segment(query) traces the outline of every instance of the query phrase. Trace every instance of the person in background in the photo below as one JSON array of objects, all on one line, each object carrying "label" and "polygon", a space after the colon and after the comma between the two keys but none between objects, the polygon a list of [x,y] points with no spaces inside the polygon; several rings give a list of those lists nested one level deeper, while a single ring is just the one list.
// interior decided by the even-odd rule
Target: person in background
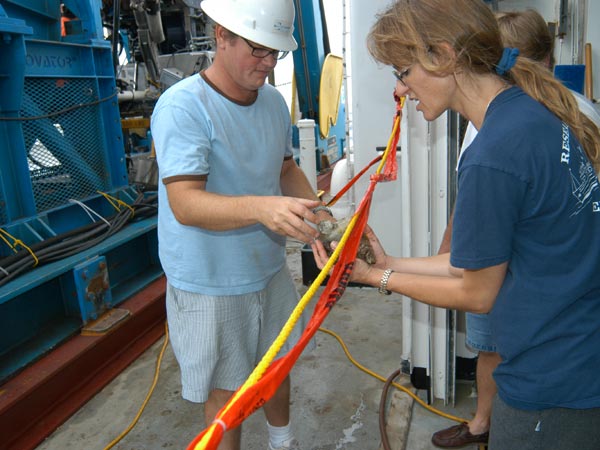
[{"label": "person in background", "polygon": [[[203,12],[213,20],[216,49],[213,64],[204,71],[180,81],[160,96],[153,113],[151,124],[159,170],[159,203],[158,232],[160,260],[168,281],[166,298],[168,321],[173,349],[181,369],[183,399],[204,404],[205,421],[209,424],[266,353],[297,304],[299,297],[286,263],[286,236],[309,243],[319,235],[313,224],[330,217],[292,157],[290,113],[281,94],[265,81],[280,59],[298,46],[292,35],[295,11],[292,0],[203,0]],[[290,380],[288,376],[263,408],[269,432],[269,450],[299,448],[290,425]],[[219,446],[220,450],[235,450],[241,447],[241,427],[226,432]],[[279,354],[285,354],[301,336],[305,323],[300,320]]]},{"label": "person in background", "polygon": [[[592,164],[599,164],[600,135],[595,124],[580,111],[573,95],[542,64],[520,55],[518,49],[503,46],[498,24],[491,10],[481,0],[397,0],[378,16],[368,36],[368,49],[377,61],[392,66],[397,80],[395,94],[417,102],[416,109],[430,122],[451,108],[471,122],[479,132],[460,161],[450,252],[422,258],[399,258],[387,255],[370,227],[366,231],[377,258],[372,266],[357,258],[350,280],[378,287],[381,292],[394,291],[430,305],[490,315],[492,336],[501,361],[493,373],[498,391],[494,397],[489,434],[489,450],[592,450],[600,448],[600,378],[597,374],[600,364],[600,185]],[[317,265],[323,268],[328,256],[320,240],[312,244]]]},{"label": "person in background", "polygon": [[[511,11],[501,12],[496,15],[500,30],[503,43],[507,47],[519,48],[521,54],[533,60],[538,61],[553,71],[555,66],[554,51],[555,38],[550,32],[547,23],[538,11],[531,9],[520,11]],[[596,126],[600,126],[600,115],[592,102],[579,92],[570,91],[575,97],[580,111],[593,121]]]},{"label": "person in background", "polygon": [[[456,448],[475,443],[487,443],[493,400],[497,390],[492,374],[501,360],[493,340],[490,325],[490,317],[486,314],[466,313],[466,344],[477,353],[476,383],[478,392],[476,413],[470,421],[441,430],[433,434],[431,443],[442,448]],[[509,11],[496,14],[504,46],[519,49],[522,56],[538,61],[552,71],[554,64],[554,40],[543,17],[536,10],[529,9],[521,11]],[[590,101],[579,93],[572,91],[581,111],[598,126],[600,126],[600,116]],[[477,131],[469,121],[461,149],[461,157],[475,138]],[[449,252],[452,221],[451,216],[439,253]]]}]

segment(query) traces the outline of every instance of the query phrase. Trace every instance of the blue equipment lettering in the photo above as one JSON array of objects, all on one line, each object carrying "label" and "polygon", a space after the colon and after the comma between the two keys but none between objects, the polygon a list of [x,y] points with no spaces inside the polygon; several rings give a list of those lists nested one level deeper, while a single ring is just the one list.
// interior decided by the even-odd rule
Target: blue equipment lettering
[{"label": "blue equipment lettering", "polygon": [[26,57],[26,64],[29,66],[34,66],[44,68],[71,68],[73,61],[71,57],[67,57],[52,55],[34,55],[28,54]]}]

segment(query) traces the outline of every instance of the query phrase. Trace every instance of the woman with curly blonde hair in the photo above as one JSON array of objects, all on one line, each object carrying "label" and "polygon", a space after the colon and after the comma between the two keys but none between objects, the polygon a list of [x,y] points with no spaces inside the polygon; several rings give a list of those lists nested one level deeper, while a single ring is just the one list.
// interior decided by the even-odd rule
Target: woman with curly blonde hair
[{"label": "woman with curly blonde hair", "polygon": [[[467,422],[445,428],[434,433],[431,440],[434,445],[441,448],[459,448],[465,445],[477,443],[488,443],[493,400],[497,390],[492,374],[501,360],[497,352],[491,330],[489,314],[476,314],[467,312],[465,316],[466,324],[466,343],[470,350],[477,353],[476,371],[477,407],[474,416]],[[554,39],[544,18],[534,9],[513,11],[503,11],[496,14],[504,47],[518,48],[521,55],[536,61],[552,71],[554,64]],[[600,126],[600,116],[590,101],[579,93],[572,91],[580,110],[598,126]],[[463,139],[461,157],[465,152],[477,134],[473,124],[469,122]],[[452,227],[452,215],[448,227],[444,234],[440,252],[448,252],[450,248],[450,231]]]},{"label": "woman with curly blonde hair", "polygon": [[[599,164],[600,134],[592,121],[582,114],[573,95],[541,63],[520,55],[517,48],[504,47],[495,15],[481,0],[397,0],[378,16],[368,36],[368,48],[377,61],[393,67],[396,80],[395,94],[417,102],[416,109],[430,122],[450,109],[459,112],[479,131],[460,162],[450,253],[420,258],[399,258],[387,255],[371,229],[366,230],[377,259],[373,265],[356,259],[351,280],[399,293],[430,305],[479,313],[489,313],[493,338],[502,361],[494,371],[498,392],[494,399],[489,439],[490,450],[594,450],[600,448],[600,299],[600,185],[592,164]],[[318,266],[323,266],[328,256],[319,241],[312,245]]]}]

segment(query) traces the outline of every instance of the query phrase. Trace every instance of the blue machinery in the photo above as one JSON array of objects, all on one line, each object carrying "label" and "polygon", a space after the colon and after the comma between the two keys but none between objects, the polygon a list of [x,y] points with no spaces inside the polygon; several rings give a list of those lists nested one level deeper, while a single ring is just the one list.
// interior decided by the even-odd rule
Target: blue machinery
[{"label": "blue machinery", "polygon": [[[345,127],[345,108],[342,101],[338,108],[335,124],[330,128],[325,124],[319,123],[319,108],[324,107],[319,96],[325,60],[330,51],[329,41],[322,0],[294,0],[296,8],[296,15],[294,36],[299,44],[298,50],[293,52],[294,64],[294,72],[297,86],[299,107],[303,119],[312,119],[316,121],[315,138],[317,145],[316,166],[318,170],[326,169],[325,164],[337,162],[343,155],[346,138]],[[327,133],[321,132],[327,128]]]},{"label": "blue machinery", "polygon": [[[139,193],[129,185],[114,70],[114,55],[110,42],[103,37],[100,0],[49,0],[42,2],[31,0],[1,0],[0,5],[0,85],[4,94],[0,100],[0,223],[4,242],[0,242],[0,266],[16,251],[28,254],[34,264],[35,245],[98,221],[92,213],[106,218],[115,213],[114,205],[101,192],[132,205]],[[97,246],[16,276],[8,268],[0,268],[0,382],[140,289],[161,275],[156,249],[155,219],[151,217],[133,223]],[[297,11],[295,33],[301,48],[293,54],[301,117],[317,120],[315,132],[317,168],[322,169],[323,161],[334,162],[342,156],[345,137],[344,108],[339,108],[339,120],[324,137],[318,125],[320,72],[330,48],[320,0],[296,2]],[[61,31],[61,2],[77,17],[65,24],[68,32]],[[25,244],[14,246],[14,239]]]},{"label": "blue machinery", "polygon": [[[162,12],[160,0],[133,0],[117,2],[94,0],[0,0],[0,179],[0,433],[1,449],[32,449],[164,332],[164,281],[157,254],[155,193],[136,183],[129,166],[133,159],[128,149],[135,146],[140,132],[143,139],[156,95],[149,99],[141,95],[147,90],[167,88],[172,81],[203,69],[211,58],[199,0],[170,0]],[[297,1],[296,37],[301,47],[293,54],[301,117],[315,119],[315,156],[318,169],[342,157],[345,138],[345,108],[336,109],[337,124],[319,125],[319,82],[329,48],[321,1],[317,0]],[[116,41],[135,59],[116,77]],[[106,40],[103,32],[109,21],[118,31],[119,39]]]},{"label": "blue machinery", "polygon": [[[134,203],[139,194],[128,182],[113,65],[113,58],[110,43],[104,40],[100,15],[100,2],[65,2],[78,19],[69,23],[72,33],[61,37],[61,6],[59,0],[1,0],[0,5],[0,86],[3,92],[0,103],[0,225],[3,240],[0,244],[0,266],[13,260],[20,254],[33,265],[43,252],[39,246],[43,243],[115,215],[117,209]],[[151,216],[131,223],[97,244],[60,259],[15,276],[7,266],[0,269],[0,382],[84,327],[161,275],[156,248],[155,218]]]},{"label": "blue machinery", "polygon": [[[128,185],[111,45],[103,36],[99,3],[82,1],[64,1],[78,19],[68,22],[70,33],[61,36],[61,3],[57,0],[41,2],[22,0],[3,0],[0,7],[0,64],[3,69],[0,78],[3,96],[0,100],[0,206],[0,225],[4,242],[0,247],[0,258],[8,258],[15,251],[28,252],[34,245],[89,224],[93,219],[90,210],[105,218],[114,213],[113,204],[98,192],[107,193],[128,204],[134,203],[137,192]],[[0,267],[5,279],[0,279],[0,382],[119,303],[161,274],[156,253],[155,220],[150,218],[135,223],[105,242],[60,261],[45,265],[9,280],[12,273]],[[320,71],[329,48],[320,3],[315,0],[298,5],[296,33],[301,48],[294,55],[301,113],[306,118],[317,118]],[[344,110],[340,107],[340,119],[327,137],[320,136],[319,127],[314,131],[319,151],[333,162],[342,156],[344,137]],[[317,153],[317,168],[323,160]],[[15,239],[24,244],[15,246]],[[89,291],[94,282],[96,291]]]}]

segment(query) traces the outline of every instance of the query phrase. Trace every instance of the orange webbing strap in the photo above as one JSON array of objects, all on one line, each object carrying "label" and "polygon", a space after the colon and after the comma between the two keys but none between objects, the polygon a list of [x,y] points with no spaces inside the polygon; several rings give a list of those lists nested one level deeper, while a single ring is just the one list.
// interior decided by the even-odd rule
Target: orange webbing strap
[{"label": "orange webbing strap", "polygon": [[383,155],[379,155],[373,160],[364,168],[356,175],[325,205],[329,207],[333,205],[351,188],[362,175],[376,163],[382,159]]},{"label": "orange webbing strap", "polygon": [[[380,181],[394,179],[395,151],[396,147],[391,144],[397,142],[397,138],[392,138],[382,158],[382,163],[372,177],[367,191],[344,234],[329,261],[310,287],[307,293],[300,301],[292,316],[301,314],[307,303],[329,272],[334,263],[330,278],[319,299],[309,322],[298,342],[286,355],[270,363],[278,351],[277,344],[291,331],[290,320],[294,323],[291,316],[272,346],[248,379],[234,394],[229,401],[218,413],[216,417],[188,446],[187,450],[213,450],[217,448],[225,431],[236,428],[249,416],[270,400],[290,371],[307,344],[317,331],[333,306],[343,294],[347,286],[363,232],[367,222],[371,201],[375,186]],[[399,134],[400,113],[394,121],[393,134]]]},{"label": "orange webbing strap", "polygon": [[[376,163],[382,160],[384,156],[385,156],[394,160],[387,167],[388,175],[384,174],[385,181],[391,180],[389,177],[392,172],[395,174],[397,173],[397,165],[395,156],[399,137],[399,128],[403,105],[404,105],[405,97],[397,98],[399,97],[394,96],[396,101],[396,114],[393,129],[385,152],[374,159],[347,183],[327,204],[328,207],[334,205],[362,176],[369,169]],[[391,147],[394,151],[388,151]],[[385,164],[384,160],[381,165]]]}]

